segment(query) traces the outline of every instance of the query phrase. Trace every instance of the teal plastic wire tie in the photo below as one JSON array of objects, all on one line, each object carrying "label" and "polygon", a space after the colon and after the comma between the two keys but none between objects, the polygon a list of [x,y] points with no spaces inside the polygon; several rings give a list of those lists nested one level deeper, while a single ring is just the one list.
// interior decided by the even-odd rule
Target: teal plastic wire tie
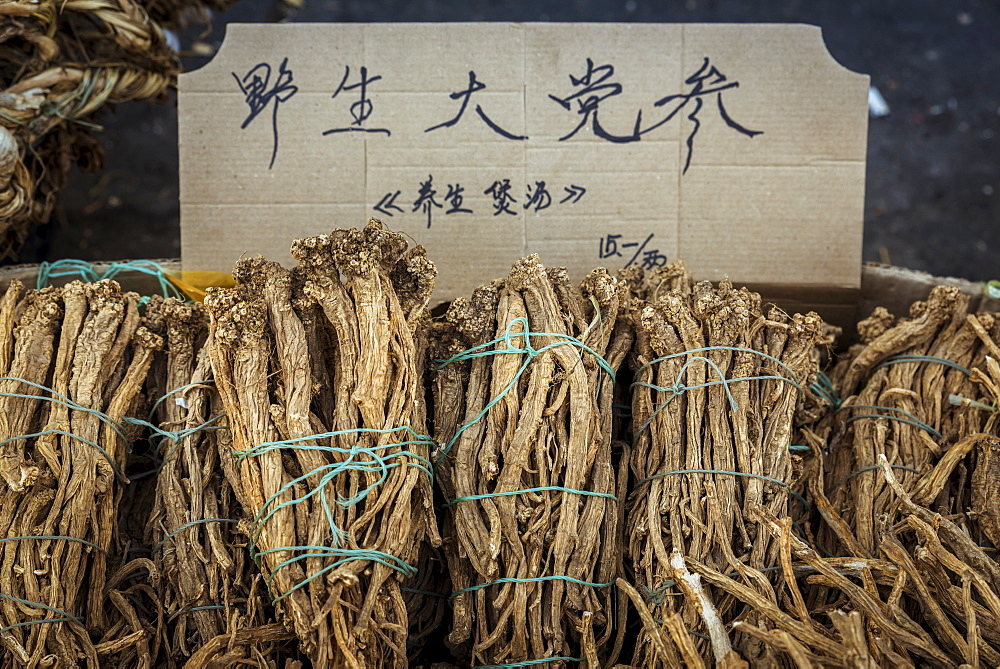
[{"label": "teal plastic wire tie", "polygon": [[931,356],[911,354],[900,354],[889,357],[885,360],[874,367],[872,371],[895,364],[928,362],[940,364],[957,370],[968,376],[971,375],[971,370],[951,360],[943,358]]},{"label": "teal plastic wire tie", "polygon": [[[708,358],[700,355],[688,358],[677,373],[674,383],[669,387],[646,382],[634,382],[631,387],[644,387],[660,392],[671,393],[650,415],[644,423],[636,430],[633,440],[636,441],[658,414],[676,397],[690,391],[719,385],[723,386],[732,411],[739,411],[739,406],[730,389],[730,384],[749,381],[778,380],[790,383],[801,393],[805,392],[793,370],[776,358],[765,353],[750,348],[722,346],[711,346],[686,351],[657,358],[643,365],[639,371],[658,363],[692,354],[720,350],[755,354],[775,363],[789,373],[790,377],[773,375],[766,375],[732,378],[726,378],[722,371],[715,362]],[[682,383],[686,371],[694,362],[703,362],[713,370],[719,378],[714,381],[710,381],[692,386],[688,386]]]},{"label": "teal plastic wire tie", "polygon": [[173,447],[164,455],[159,467],[154,471],[158,471],[173,456],[183,439],[191,435],[204,430],[229,430],[228,426],[217,426],[212,424],[225,417],[225,414],[220,414],[196,426],[176,431],[167,431],[150,422],[131,417],[123,417],[123,421],[130,424],[147,428],[155,434],[149,440],[158,439],[156,446],[168,439],[173,442]]},{"label": "teal plastic wire tie", "polygon": [[[110,427],[128,445],[132,439],[126,434],[123,426],[101,411],[85,407],[50,388],[19,377],[4,376],[0,377],[0,381],[16,381],[50,394],[50,396],[0,392],[0,396],[12,397],[26,399],[56,403],[71,409],[91,414]],[[94,442],[67,431],[55,429],[49,429],[38,432],[11,437],[0,442],[0,446],[19,440],[41,437],[47,434],[56,434],[77,440],[92,447],[102,455],[111,467],[113,472],[118,480],[123,483],[128,483],[127,478],[104,448]]]},{"label": "teal plastic wire tie", "polygon": [[876,419],[887,419],[911,425],[925,431],[938,439],[942,438],[941,433],[926,423],[920,420],[910,413],[903,410],[891,407],[871,405],[851,405],[847,406],[842,406],[837,410],[842,410],[865,409],[896,412],[905,417],[880,414],[862,414],[849,417],[846,421],[848,423],[858,420],[867,418]]},{"label": "teal plastic wire tie", "polygon": [[[76,259],[63,259],[52,263],[46,262],[40,263],[36,281],[36,288],[41,289],[50,285],[53,278],[76,277],[90,283],[117,277],[120,273],[128,271],[141,273],[157,278],[163,298],[172,297],[183,300],[187,300],[186,296],[170,281],[162,267],[157,263],[147,260],[140,260],[125,262],[112,262],[104,272],[98,273],[93,264],[87,261]],[[148,296],[142,299],[143,305],[148,300]]]},{"label": "teal plastic wire tie", "polygon": [[[880,468],[880,465],[873,465],[863,468],[843,477],[832,484],[826,489],[825,494],[828,494],[836,488],[855,476],[865,472],[875,470]],[[918,474],[920,473],[918,470],[907,466],[891,464],[889,468],[903,470]]]},{"label": "teal plastic wire tie", "polygon": [[62,616],[62,618],[50,618],[35,620],[23,621],[0,629],[0,634],[16,628],[38,624],[58,622],[72,622],[80,626],[81,628],[86,629],[84,623],[78,618],[61,609],[43,604],[15,597],[4,593],[0,593],[0,598],[15,602],[20,604],[45,610]]},{"label": "teal plastic wire tie", "polygon": [[[503,335],[483,344],[471,348],[447,359],[439,361],[437,371],[455,362],[496,355],[510,354],[527,355],[526,359],[498,395],[491,399],[474,418],[460,426],[444,447],[433,466],[434,472],[447,456],[463,433],[484,418],[493,407],[498,403],[513,389],[532,361],[540,355],[558,346],[567,345],[575,346],[592,355],[598,364],[609,376],[613,383],[616,377],[615,371],[603,357],[578,339],[567,334],[544,332],[532,332],[527,317],[519,317],[512,320],[507,326]],[[531,337],[551,337],[561,339],[536,349],[531,342]],[[523,337],[524,346],[516,346],[512,340]],[[490,348],[501,343],[506,344],[506,348],[496,349]],[[513,331],[516,325],[522,325],[523,331]]]},{"label": "teal plastic wire tie", "polygon": [[528,493],[551,491],[563,492],[585,496],[591,496],[609,498],[617,501],[617,497],[613,494],[575,489],[559,486],[544,486],[539,487],[503,492],[490,493],[458,497],[445,506],[449,507],[463,501],[471,501],[497,497],[518,495]]},{"label": "teal plastic wire tie", "polygon": [[191,527],[203,524],[216,522],[221,523],[238,523],[239,521],[235,519],[223,518],[208,518],[188,522],[180,526],[168,534],[151,550],[155,554],[169,541],[175,538],[177,534]]},{"label": "teal plastic wire tie", "polygon": [[19,377],[6,376],[0,377],[0,381],[16,381],[50,394],[50,397],[17,393],[0,393],[0,396],[4,396],[50,402],[63,405],[71,409],[91,414],[110,427],[126,442],[130,441],[130,437],[125,432],[124,426],[99,410],[84,407],[74,401],[50,388]]},{"label": "teal plastic wire tie", "polygon": [[[435,443],[429,436],[420,434],[407,426],[381,429],[360,428],[321,433],[288,440],[261,443],[249,449],[233,451],[238,463],[249,457],[257,457],[276,450],[315,450],[349,456],[344,460],[323,465],[288,482],[266,500],[252,522],[250,537],[252,559],[260,565],[259,558],[272,553],[307,551],[283,561],[271,569],[267,582],[269,587],[280,569],[306,558],[337,558],[335,562],[319,570],[274,599],[279,601],[336,567],[354,560],[368,560],[382,564],[407,576],[413,576],[417,570],[400,558],[377,550],[343,548],[339,546],[347,540],[347,533],[336,525],[326,490],[328,484],[336,477],[352,471],[379,473],[379,479],[350,498],[340,498],[335,502],[344,509],[357,504],[388,478],[389,469],[404,465],[417,468],[433,479],[433,471],[431,461],[409,450],[402,450],[382,456],[379,452],[389,448],[421,444],[433,447]],[[317,495],[330,529],[330,537],[335,546],[285,546],[257,552],[256,545],[267,521],[279,511]],[[340,436],[368,434],[377,435],[404,432],[413,438],[404,441],[365,448],[356,444],[348,448],[307,443]],[[272,506],[279,497],[290,492],[297,484],[322,473],[317,485],[303,495]],[[417,462],[388,462],[391,458],[409,458]],[[364,454],[372,459],[365,461],[355,458]]]},{"label": "teal plastic wire tie", "polygon": [[79,543],[95,549],[110,559],[110,554],[99,546],[93,543],[76,537],[60,535],[31,535],[29,536],[18,536],[14,537],[0,538],[0,543],[27,540],[61,540]]},{"label": "teal plastic wire tie", "polygon": [[840,408],[843,402],[833,385],[831,380],[823,371],[817,371],[815,374],[816,381],[809,385],[809,389],[829,405],[832,409],[836,410]]},{"label": "teal plastic wire tie", "polygon": [[587,587],[600,588],[609,587],[614,584],[613,582],[603,583],[596,583],[584,581],[573,577],[562,575],[553,575],[530,578],[499,578],[491,582],[476,585],[461,589],[451,594],[448,599],[451,600],[463,593],[475,591],[499,584],[508,583],[528,583],[558,580],[566,581]]}]

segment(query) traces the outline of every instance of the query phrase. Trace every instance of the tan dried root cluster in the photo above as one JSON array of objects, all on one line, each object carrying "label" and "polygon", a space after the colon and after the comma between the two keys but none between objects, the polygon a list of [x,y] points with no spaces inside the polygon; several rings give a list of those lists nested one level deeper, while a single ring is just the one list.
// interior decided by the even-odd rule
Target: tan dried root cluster
[{"label": "tan dried root cluster", "polygon": [[211,318],[210,356],[238,458],[232,484],[245,503],[255,557],[277,602],[278,615],[294,630],[314,666],[359,667],[406,666],[409,626],[423,624],[409,617],[431,614],[414,601],[412,575],[428,549],[440,543],[432,504],[430,454],[423,380],[429,300],[437,273],[421,246],[408,250],[406,239],[372,220],[364,230],[352,229],[295,241],[292,250],[300,265],[291,272],[261,258],[239,262],[234,273],[238,283],[236,289],[211,291],[205,303]]},{"label": "tan dried root cluster", "polygon": [[147,613],[158,609],[158,598],[147,581],[155,578],[155,568],[146,557],[127,561],[127,539],[118,533],[119,506],[126,484],[125,471],[131,435],[121,418],[135,414],[153,357],[164,341],[144,325],[137,308],[138,294],[122,292],[115,282],[103,281],[93,284],[74,282],[62,288],[26,291],[14,281],[0,302],[0,474],[4,482],[0,494],[0,637],[4,666],[153,666],[160,642],[161,619]]},{"label": "tan dried root cluster", "polygon": [[147,323],[165,336],[165,350],[149,379],[150,396],[163,399],[154,403],[155,423],[162,432],[155,463],[155,498],[147,518],[146,539],[159,577],[157,588],[167,631],[159,666],[230,666],[243,662],[254,662],[263,667],[295,667],[294,633],[277,623],[264,580],[251,559],[246,537],[249,533],[243,502],[229,481],[238,480],[235,455],[220,396],[215,389],[207,341],[208,319],[202,307],[172,299],[153,298],[146,310]]},{"label": "tan dried root cluster", "polygon": [[968,299],[954,288],[939,287],[901,319],[879,310],[859,324],[860,342],[837,358],[829,329],[816,314],[790,315],[726,281],[695,283],[680,263],[651,272],[594,270],[579,286],[530,255],[432,321],[428,307],[437,272],[425,252],[373,220],[365,227],[294,241],[292,271],[263,258],[242,260],[235,269],[236,288],[210,291],[204,307],[156,297],[144,305],[110,281],[28,291],[15,281],[0,302],[0,666],[357,668],[421,666],[672,667],[975,667],[1000,665],[1000,513],[995,502],[1000,481],[1000,315],[968,311]]},{"label": "tan dried root cluster", "polygon": [[[657,271],[635,287],[639,295],[628,312],[637,334],[632,359],[636,374],[632,392],[633,442],[628,459],[633,478],[626,516],[626,561],[637,591],[629,592],[645,620],[662,620],[663,629],[640,633],[631,662],[635,666],[674,666],[700,658],[734,666],[744,662],[732,648],[729,631],[732,620],[758,620],[753,607],[705,587],[698,572],[701,567],[720,573],[736,572],[747,586],[766,597],[774,597],[773,586],[781,577],[771,569],[779,564],[780,543],[763,527],[758,515],[803,518],[808,511],[788,493],[798,476],[791,454],[794,414],[810,375],[818,369],[817,347],[823,340],[822,320],[815,314],[789,316],[775,307],[765,308],[758,294],[728,284],[693,283],[682,265],[675,264]],[[739,634],[734,639],[754,661],[765,661],[766,649]]]},{"label": "tan dried root cluster", "polygon": [[[446,550],[454,591],[450,645],[474,665],[506,664],[551,657],[584,658],[592,667],[613,661],[622,639],[614,639],[619,602],[611,582],[620,573],[622,480],[611,457],[613,377],[631,345],[631,330],[622,322],[627,296],[626,283],[597,269],[578,288],[570,284],[565,270],[544,268],[536,255],[517,262],[506,279],[479,288],[469,301],[456,299],[436,333],[436,354],[446,359],[467,349],[476,349],[478,357],[456,359],[440,369],[435,381],[435,439],[445,445],[438,453],[438,479],[450,508],[446,516]],[[605,659],[598,659],[598,650],[611,651]]]},{"label": "tan dried root cluster", "polygon": [[[647,510],[638,514],[639,547],[661,542],[667,550],[680,543],[681,551],[644,550],[635,564],[635,587],[623,581],[643,625],[634,666],[704,666],[714,662],[728,666],[849,667],[996,666],[1000,659],[1000,571],[996,559],[996,505],[990,501],[998,489],[996,415],[1000,392],[1000,366],[996,363],[998,326],[996,314],[969,314],[967,298],[953,288],[939,287],[925,301],[914,304],[908,318],[896,319],[881,309],[859,324],[861,339],[825,376],[816,377],[793,440],[770,441],[773,457],[786,460],[790,479],[810,506],[805,515],[787,498],[785,507],[728,499],[707,485],[700,498],[689,491],[667,501],[632,493],[629,530],[634,537],[636,506]],[[734,523],[755,531],[753,542],[737,560],[717,558],[729,551],[723,538],[742,535],[726,529]],[[641,571],[662,562],[668,587],[650,592]],[[678,528],[646,533],[686,506]],[[693,538],[708,527],[702,555],[692,554]],[[683,428],[667,431],[661,443],[680,438]],[[755,403],[765,416],[773,414],[770,402]],[[693,469],[695,463],[679,463],[674,469]],[[636,441],[636,454],[644,442],[640,431]],[[635,396],[635,412],[641,411],[641,396]],[[740,412],[724,410],[731,422]],[[693,395],[690,388],[673,402]],[[779,445],[798,449],[788,455]],[[768,461],[757,455],[751,465]],[[663,288],[653,291],[662,302]],[[642,351],[641,324],[637,348]]]}]

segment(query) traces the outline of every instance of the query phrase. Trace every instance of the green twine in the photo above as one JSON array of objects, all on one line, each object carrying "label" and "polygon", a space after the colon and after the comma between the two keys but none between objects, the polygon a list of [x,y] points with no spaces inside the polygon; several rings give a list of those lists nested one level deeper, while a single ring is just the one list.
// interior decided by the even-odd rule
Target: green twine
[{"label": "green twine", "polygon": [[[259,565],[259,558],[268,554],[287,551],[309,551],[283,561],[272,569],[267,580],[269,587],[280,568],[310,557],[339,558],[280,595],[274,601],[279,601],[332,569],[353,560],[368,560],[382,564],[407,576],[415,575],[416,569],[398,557],[376,550],[342,548],[338,546],[347,540],[346,532],[336,525],[326,488],[335,478],[351,471],[379,474],[379,479],[350,498],[338,498],[335,503],[342,508],[348,508],[361,502],[375,488],[387,480],[389,469],[404,465],[415,467],[433,479],[433,470],[431,461],[407,449],[384,455],[379,453],[385,449],[423,444],[434,447],[435,443],[429,436],[420,434],[407,426],[381,429],[359,428],[322,433],[288,440],[261,443],[249,449],[233,451],[238,464],[247,458],[285,449],[322,451],[348,456],[344,460],[320,466],[288,482],[266,500],[253,520],[250,536],[252,557]],[[335,546],[288,546],[256,551],[256,544],[267,522],[276,512],[318,495],[323,512],[330,529],[330,537]],[[348,448],[303,443],[352,434],[388,434],[405,431],[412,439],[380,446],[364,447],[356,444]],[[291,491],[297,484],[322,473],[319,483],[303,495],[278,504],[274,504],[280,496]],[[411,458],[417,462],[387,462],[394,458]],[[366,462],[357,458],[362,454],[372,458]]]},{"label": "green twine", "polygon": [[682,474],[692,474],[696,473],[707,474],[719,474],[739,476],[757,479],[777,484],[787,489],[788,493],[801,503],[807,510],[811,512],[811,506],[803,496],[789,486],[789,484],[778,479],[762,475],[749,473],[723,470],[699,469],[687,469],[683,470],[677,470],[659,473],[646,478],[638,482],[636,487],[657,478],[673,475]]},{"label": "green twine", "polygon": [[[78,277],[84,281],[92,283],[117,277],[120,273],[128,271],[142,273],[153,277],[158,281],[163,298],[173,297],[183,300],[188,298],[170,281],[162,267],[153,261],[143,260],[124,262],[113,262],[103,273],[98,273],[92,263],[83,260],[73,259],[63,259],[52,263],[43,262],[39,265],[36,283],[36,288],[41,289],[50,285],[53,278],[68,277]],[[143,298],[144,304],[149,298]]]},{"label": "green twine", "polygon": [[0,442],[0,447],[8,443],[25,439],[41,437],[47,434],[55,434],[71,438],[88,445],[92,447],[100,453],[110,465],[114,474],[118,480],[124,484],[128,484],[128,480],[107,451],[102,447],[96,443],[72,433],[66,431],[55,429],[48,429],[39,432],[21,435],[9,438]]},{"label": "green twine", "polygon": [[570,662],[585,662],[586,658],[579,658],[564,656],[553,656],[553,657],[517,662],[504,664],[484,665],[475,665],[472,669],[509,669],[550,663],[559,661]]},{"label": "green twine", "polygon": [[790,445],[788,448],[789,451],[796,452],[812,452],[812,448],[807,445]]},{"label": "green twine", "polygon": [[45,392],[50,393],[51,397],[25,394],[0,392],[0,396],[12,397],[50,402],[63,405],[71,409],[91,414],[113,429],[123,441],[129,442],[130,438],[126,435],[123,426],[99,410],[88,408],[81,405],[50,388],[19,377],[4,376],[0,377],[0,381],[16,381]]},{"label": "green twine", "polygon": [[925,355],[907,354],[900,354],[889,357],[885,360],[874,367],[872,371],[895,364],[906,363],[932,362],[950,367],[959,371],[966,375],[971,375],[971,370],[951,360],[943,358]]},{"label": "green twine", "polygon": [[[739,411],[739,406],[730,389],[729,384],[745,381],[764,380],[778,380],[790,383],[802,394],[803,389],[792,369],[776,358],[765,353],[748,348],[724,346],[711,346],[686,351],[657,358],[643,365],[638,371],[660,362],[692,354],[720,350],[755,354],[777,364],[789,373],[791,377],[772,375],[764,375],[727,379],[716,363],[709,358],[702,356],[695,356],[687,359],[678,372],[673,384],[668,387],[646,382],[633,382],[632,387],[645,387],[660,392],[671,393],[651,414],[635,433],[634,440],[649,426],[658,413],[664,409],[674,398],[688,391],[722,385],[729,402],[732,411]],[[687,368],[695,362],[703,362],[714,370],[720,379],[692,386],[685,385],[682,381]]]},{"label": "green twine", "polygon": [[505,492],[499,492],[459,497],[445,506],[449,507],[463,501],[469,501],[478,500],[496,497],[509,496],[535,492],[554,491],[563,492],[587,496],[603,497],[618,500],[614,494],[568,488],[560,486],[543,486],[538,487]]},{"label": "green twine", "polygon": [[153,432],[155,437],[159,440],[158,444],[167,439],[173,441],[173,446],[164,456],[159,466],[155,471],[159,470],[172,456],[180,445],[180,441],[188,436],[203,430],[227,430],[229,426],[217,426],[211,425],[225,416],[225,414],[220,414],[196,426],[176,431],[167,431],[147,421],[130,417],[123,417],[124,422],[135,425],[145,427]]},{"label": "green twine", "polygon": [[163,545],[175,537],[179,533],[184,530],[196,525],[215,522],[226,523],[238,523],[238,520],[226,518],[208,518],[188,522],[180,526],[168,534],[151,550],[155,554],[161,549]]},{"label": "green twine", "polygon": [[[865,467],[841,478],[826,489],[825,494],[829,494],[833,490],[848,480],[862,473],[878,469],[881,465],[873,465],[871,466]],[[892,464],[888,466],[893,469],[898,469],[907,471],[918,474],[921,473],[916,469],[901,465]]]},{"label": "green twine", "polygon": [[0,629],[0,634],[16,628],[30,625],[54,622],[71,622],[75,623],[85,630],[86,628],[83,622],[78,618],[61,609],[49,606],[44,604],[15,597],[4,593],[0,593],[0,598],[6,599],[27,606],[43,609],[57,614],[63,616],[62,618],[51,618],[19,622]]},{"label": "green twine", "polygon": [[941,433],[926,423],[920,420],[913,415],[903,410],[891,407],[871,405],[851,405],[849,406],[842,406],[839,410],[863,409],[892,411],[901,414],[906,417],[877,414],[865,414],[853,416],[847,419],[847,423],[866,418],[881,419],[887,419],[908,424],[921,429],[927,432],[938,439],[942,438]]},{"label": "green twine", "polygon": [[[475,417],[461,426],[442,449],[440,455],[433,465],[434,472],[457,442],[461,435],[487,415],[490,409],[502,400],[515,386],[534,358],[558,346],[567,345],[576,346],[595,357],[596,362],[610,377],[614,381],[616,377],[614,370],[602,356],[578,339],[566,334],[546,332],[531,332],[527,317],[519,317],[512,320],[507,326],[503,335],[483,344],[468,349],[445,360],[439,361],[438,370],[455,362],[502,354],[518,354],[527,356],[517,371],[497,396],[491,399]],[[530,343],[532,336],[539,337],[553,337],[561,339],[537,349]],[[523,338],[525,344],[520,347],[514,345],[514,338]],[[513,328],[517,325],[523,326],[523,331],[514,332]],[[506,348],[491,349],[490,347],[504,343]]]},{"label": "green twine", "polygon": [[840,408],[843,401],[840,397],[833,385],[831,380],[822,370],[815,373],[816,380],[809,385],[809,389],[816,395],[826,402],[830,407],[836,410]]},{"label": "green twine", "polygon": [[32,535],[30,536],[20,536],[4,538],[0,539],[0,543],[25,540],[62,540],[80,543],[93,548],[99,551],[110,559],[110,554],[99,546],[88,541],[76,537],[60,535]]},{"label": "green twine", "polygon": [[614,582],[602,583],[596,583],[584,581],[573,577],[562,575],[554,575],[529,578],[500,578],[488,583],[480,584],[461,589],[451,594],[448,599],[451,600],[463,593],[475,591],[495,585],[505,583],[527,583],[560,580],[578,584],[587,587],[602,588],[611,586]]}]

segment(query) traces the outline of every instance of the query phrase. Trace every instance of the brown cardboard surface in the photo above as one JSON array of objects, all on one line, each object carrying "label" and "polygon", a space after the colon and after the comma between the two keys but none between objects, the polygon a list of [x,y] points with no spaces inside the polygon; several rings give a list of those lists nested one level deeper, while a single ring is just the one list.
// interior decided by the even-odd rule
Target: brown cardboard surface
[{"label": "brown cardboard surface", "polygon": [[[566,265],[577,278],[596,266],[654,265],[682,257],[697,277],[773,287],[776,292],[823,293],[841,305],[853,305],[860,282],[868,77],[844,70],[827,53],[818,28],[802,25],[600,24],[358,24],[230,25],[224,44],[210,65],[179,77],[182,255],[184,269],[228,271],[240,255],[261,253],[288,263],[290,239],[361,224],[372,215],[426,246],[440,269],[437,299],[450,299],[505,273],[519,256],[538,251],[547,265]],[[460,207],[447,193],[463,187]],[[367,70],[363,97],[360,85],[362,66]],[[472,72],[479,87],[468,94]],[[434,202],[420,201],[421,187]]]}]

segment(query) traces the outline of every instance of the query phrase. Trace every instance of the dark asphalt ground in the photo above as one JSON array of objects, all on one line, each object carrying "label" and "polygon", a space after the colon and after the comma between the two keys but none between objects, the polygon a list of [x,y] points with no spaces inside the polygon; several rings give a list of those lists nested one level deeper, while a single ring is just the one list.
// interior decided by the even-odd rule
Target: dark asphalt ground
[{"label": "dark asphalt ground", "polygon": [[[997,255],[1000,250],[1000,3],[995,1],[871,0],[865,2],[793,0],[758,2],[731,0],[536,1],[523,3],[482,0],[424,0],[413,2],[366,0],[305,0],[306,6],[287,20],[309,22],[541,21],[632,22],[802,22],[821,26],[831,55],[848,68],[869,74],[891,108],[889,116],[870,119],[865,217],[864,260],[880,260],[937,274],[980,280],[1000,278]],[[162,105],[139,103],[122,105],[106,116],[102,139],[108,153],[105,171],[95,175],[74,174],[53,222],[35,231],[21,256],[22,263],[71,257],[90,260],[179,256],[176,106],[172,101]],[[226,23],[276,20],[282,13],[271,0],[244,0],[214,20],[214,32],[203,40],[210,45],[220,44]],[[197,68],[206,58],[186,58],[185,69]],[[182,41],[187,49],[196,30]]]}]

